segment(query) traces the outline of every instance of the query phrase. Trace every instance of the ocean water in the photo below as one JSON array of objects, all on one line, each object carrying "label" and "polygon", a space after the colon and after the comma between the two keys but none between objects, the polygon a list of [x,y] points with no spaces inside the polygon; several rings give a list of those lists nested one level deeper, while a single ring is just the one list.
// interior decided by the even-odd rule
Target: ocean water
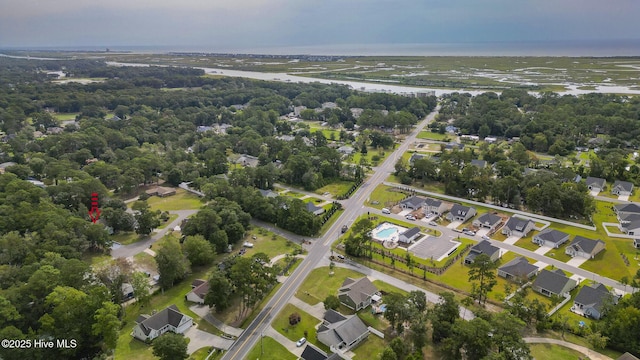
[{"label": "ocean water", "polygon": [[149,53],[184,52],[283,55],[389,56],[555,56],[588,57],[640,56],[640,39],[627,39],[625,40],[593,40],[547,41],[498,42],[450,43],[388,44],[348,44],[293,46],[246,47],[178,45],[172,46],[69,46],[63,47],[29,48],[35,50],[104,51],[107,47],[112,51],[125,51]]}]

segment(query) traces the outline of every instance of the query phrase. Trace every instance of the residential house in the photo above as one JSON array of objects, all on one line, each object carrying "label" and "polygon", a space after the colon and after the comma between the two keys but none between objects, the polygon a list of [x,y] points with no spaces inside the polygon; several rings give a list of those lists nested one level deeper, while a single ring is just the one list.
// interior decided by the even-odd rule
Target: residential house
[{"label": "residential house", "polygon": [[367,327],[357,315],[343,315],[331,309],[325,312],[324,318],[322,323],[317,330],[317,339],[322,343],[329,347],[334,352],[339,352],[343,353],[348,351],[367,338],[370,332]]},{"label": "residential house", "polygon": [[616,359],[617,360],[640,360],[640,359],[635,356],[632,354],[628,352],[626,352]]},{"label": "residential house", "polygon": [[156,186],[156,187],[150,189],[144,192],[148,195],[153,196],[164,197],[174,195],[176,194],[176,189],[174,188],[164,187],[160,186]]},{"label": "residential house", "polygon": [[336,150],[340,153],[346,155],[350,155],[354,153],[354,148],[351,146],[345,145],[340,147]]},{"label": "residential house", "polygon": [[634,239],[633,242],[633,246],[636,248],[640,248],[640,239]]},{"label": "residential house", "polygon": [[334,353],[329,355],[323,351],[308,342],[305,348],[300,356],[299,360],[340,360],[342,359],[338,354]]},{"label": "residential house", "polygon": [[134,289],[131,283],[122,283],[121,287],[121,291],[123,298],[122,297],[123,302],[132,299],[134,296]]},{"label": "residential house", "polygon": [[425,214],[434,214],[439,216],[443,214],[443,213],[447,211],[447,204],[442,201],[430,198],[426,198],[424,201],[424,205],[423,206]]},{"label": "residential house", "polygon": [[480,140],[479,136],[477,135],[461,135],[460,138],[462,140],[476,141]]},{"label": "residential house", "polygon": [[496,143],[498,139],[495,137],[486,137],[485,136],[484,141],[490,144]]},{"label": "residential house", "polygon": [[404,209],[408,209],[415,210],[419,209],[423,207],[425,203],[425,199],[420,197],[415,196],[411,196],[401,201],[399,205]]},{"label": "residential house", "polygon": [[309,201],[305,203],[306,209],[306,210],[314,214],[315,215],[319,215],[324,213],[325,211],[325,209],[321,207],[316,206],[313,202],[314,201]]},{"label": "residential house", "polygon": [[593,177],[587,177],[586,182],[587,188],[591,191],[597,190],[599,192],[605,189],[606,184],[606,180],[601,178]]},{"label": "residential house", "polygon": [[373,298],[379,296],[378,290],[372,282],[367,277],[363,277],[358,279],[346,278],[341,286],[338,290],[338,297],[341,303],[351,309],[358,311],[365,308],[371,304]]},{"label": "residential house", "polygon": [[584,314],[584,316],[592,318],[597,320],[601,318],[606,310],[605,309],[606,305],[612,305],[616,303],[617,298],[613,296],[609,290],[602,284],[594,284],[590,286],[583,286],[575,298],[572,310],[578,310]]},{"label": "residential house", "polygon": [[565,251],[566,254],[572,257],[581,257],[589,259],[593,259],[598,253],[605,249],[605,243],[601,240],[595,240],[587,238],[580,236],[575,236],[573,240],[567,247]]},{"label": "residential house", "polygon": [[421,236],[419,227],[414,227],[412,228],[407,230],[399,234],[399,236],[398,241],[406,244],[410,244]]},{"label": "residential house", "polygon": [[476,214],[476,210],[474,208],[465,206],[458,204],[454,204],[449,213],[448,213],[446,218],[450,221],[456,221],[465,222],[472,218]]},{"label": "residential house", "polygon": [[532,286],[533,290],[541,294],[549,297],[552,296],[559,296],[563,297],[569,294],[569,292],[577,286],[576,280],[567,277],[563,271],[559,269],[552,271],[543,269],[537,277]]},{"label": "residential house", "polygon": [[475,258],[481,254],[484,254],[490,257],[491,260],[495,262],[500,258],[500,250],[498,247],[494,246],[487,240],[484,240],[471,247],[469,254],[465,257],[464,262],[466,264],[472,264],[475,260]]},{"label": "residential house", "polygon": [[152,340],[169,331],[179,334],[183,333],[193,325],[193,319],[190,317],[180,312],[176,305],[172,305],[153,315],[141,315],[136,319],[136,323],[131,334],[134,337],[140,340],[145,341]]},{"label": "residential house", "polygon": [[455,149],[459,150],[463,150],[465,146],[463,143],[448,143],[446,144],[445,145],[445,150],[451,150]]},{"label": "residential house", "polygon": [[409,159],[409,165],[412,166],[413,166],[415,161],[418,160],[422,159],[427,157],[427,155],[419,153],[413,153]]},{"label": "residential house", "polygon": [[192,290],[188,293],[187,293],[185,297],[187,301],[203,304],[207,293],[208,293],[210,287],[208,281],[197,279],[192,282]]},{"label": "residential house", "polygon": [[569,239],[569,234],[556,230],[548,228],[533,237],[532,241],[540,246],[548,246],[554,248],[559,248],[563,244]]},{"label": "residential house", "polygon": [[34,178],[29,178],[25,180],[36,186],[41,188],[45,188],[46,186],[43,182]]},{"label": "residential house", "polygon": [[485,213],[477,218],[473,221],[473,225],[479,228],[486,228],[494,231],[499,224],[501,223],[502,219],[501,217],[495,214],[489,213]]},{"label": "residential house", "polygon": [[196,130],[199,133],[203,133],[216,130],[215,129],[215,128],[211,126],[198,126]]},{"label": "residential house", "polygon": [[365,109],[359,108],[350,108],[350,112],[351,112],[354,119],[358,119],[362,114],[364,110]]},{"label": "residential house", "polygon": [[471,160],[470,164],[477,167],[481,169],[483,169],[487,167],[487,161],[483,160],[474,159],[472,160]]},{"label": "residential house", "polygon": [[279,135],[281,136],[276,136],[275,138],[282,141],[290,142],[294,140],[295,140],[295,136],[289,135]]},{"label": "residential house", "polygon": [[620,230],[624,232],[628,235],[640,235],[640,220],[636,220],[626,223],[621,223],[620,226]]},{"label": "residential house", "polygon": [[618,204],[613,206],[613,209],[617,216],[617,220],[620,222],[621,226],[626,224],[640,219],[640,206],[634,203],[628,203],[624,204]]},{"label": "residential house", "polygon": [[620,196],[630,196],[632,193],[633,189],[633,185],[631,182],[616,180],[613,185],[611,189],[611,193]]},{"label": "residential house", "polygon": [[279,196],[279,194],[271,190],[267,190],[259,189],[260,194],[264,197],[269,198],[274,198],[278,196]]},{"label": "residential house", "polygon": [[59,127],[48,127],[46,131],[47,134],[61,134],[64,130],[63,128]]},{"label": "residential house", "polygon": [[498,268],[498,275],[506,279],[513,280],[529,280],[538,273],[539,268],[531,263],[524,257],[517,257],[504,265]]},{"label": "residential house", "polygon": [[244,167],[257,167],[259,164],[259,160],[257,157],[245,154],[245,155],[240,156],[235,162],[235,164],[238,164]]}]

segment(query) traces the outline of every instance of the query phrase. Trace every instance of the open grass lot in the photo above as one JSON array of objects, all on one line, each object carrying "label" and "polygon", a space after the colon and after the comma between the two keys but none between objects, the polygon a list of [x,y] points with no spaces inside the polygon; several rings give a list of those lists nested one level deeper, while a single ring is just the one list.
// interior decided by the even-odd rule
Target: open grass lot
[{"label": "open grass lot", "polygon": [[571,360],[575,360],[584,358],[586,356],[581,353],[572,349],[564,347],[559,345],[551,344],[530,344],[531,353],[535,359]]},{"label": "open grass lot", "polygon": [[[252,242],[255,246],[252,248],[247,248],[247,255],[249,256],[261,252],[272,258],[278,255],[290,253],[302,247],[298,244],[290,241],[263,228],[259,228],[253,227],[247,234],[244,240]],[[256,239],[252,239],[255,235]]]},{"label": "open grass lot", "polygon": [[[378,185],[371,194],[367,203],[368,206],[376,208],[381,209],[394,203],[396,203],[406,197],[405,193],[395,190],[395,188],[389,186],[383,185]],[[373,204],[374,200],[378,204]]]},{"label": "open grass lot", "polygon": [[[368,146],[367,149],[368,151],[365,157],[367,165],[376,166],[383,162],[386,157],[394,150],[392,149],[385,150],[383,149],[378,149]],[[348,161],[354,164],[360,164],[363,157],[363,153],[359,152],[354,152],[352,156],[346,157]],[[376,162],[373,157],[377,157],[378,159]]]},{"label": "open grass lot", "polygon": [[355,355],[353,358],[357,360],[369,360],[378,359],[386,346],[386,342],[382,339],[375,335],[370,334],[367,338],[354,349],[351,349]]},{"label": "open grass lot", "polygon": [[447,141],[444,139],[449,139],[451,135],[447,134],[441,134],[436,132],[426,131],[421,131],[417,136],[417,138],[423,139],[427,139],[441,141]]},{"label": "open grass lot", "polygon": [[352,187],[354,183],[350,181],[339,180],[335,180],[329,184],[322,187],[316,190],[314,192],[321,195],[327,192],[334,196],[334,197],[345,193]]},{"label": "open grass lot", "polygon": [[262,338],[261,342],[257,342],[256,344],[247,355],[246,359],[249,360],[296,360],[297,356],[289,352],[284,346],[279,343],[274,339],[266,336]]},{"label": "open grass lot", "polygon": [[366,309],[361,311],[357,314],[360,319],[368,326],[370,326],[382,332],[383,332],[390,326],[388,321],[384,318],[383,314],[374,314],[370,311],[370,307]]},{"label": "open grass lot", "polygon": [[403,295],[408,295],[408,292],[404,290],[391,285],[379,280],[377,280],[373,281],[373,283],[377,288],[379,290],[383,291],[387,293],[397,293]]},{"label": "open grass lot", "polygon": [[[210,347],[204,347],[197,350],[192,354],[190,356],[187,360],[202,360],[206,359],[209,354]],[[212,358],[214,358],[213,355]]]},{"label": "open grass lot", "polygon": [[172,222],[179,217],[178,216],[177,214],[170,214],[169,218],[168,220],[163,222],[161,220],[161,225],[156,229],[162,229],[169,225]]},{"label": "open grass lot", "polygon": [[148,271],[157,271],[157,264],[154,257],[144,252],[140,252],[134,256],[134,261],[136,266],[146,269]]},{"label": "open grass lot", "polygon": [[56,113],[52,115],[59,121],[75,120],[77,115],[79,115],[79,113]]},{"label": "open grass lot", "polygon": [[[316,326],[322,321],[316,318],[291,304],[287,304],[274,320],[271,326],[277,331],[292,341],[296,341],[303,337],[306,337],[308,342],[312,343],[324,351],[328,351],[328,347],[316,339]],[[289,325],[289,316],[294,313],[300,314],[300,322],[295,325]]]},{"label": "open grass lot", "polygon": [[82,260],[88,263],[92,266],[94,267],[98,267],[101,265],[106,263],[112,259],[113,258],[109,255],[104,254],[100,253],[96,253],[90,252],[92,253],[85,253],[83,256]]},{"label": "open grass lot", "polygon": [[[198,209],[204,205],[204,204],[199,197],[193,194],[189,193],[182,189],[177,189],[175,195],[162,198],[155,196],[150,197],[147,201],[152,210],[162,210],[160,211],[179,210]],[[133,203],[129,203],[130,207]]]},{"label": "open grass lot", "polygon": [[131,244],[141,240],[144,237],[142,237],[134,232],[121,232],[121,233],[113,235],[111,235],[111,240],[119,243],[125,245]]},{"label": "open grass lot", "polygon": [[337,267],[333,268],[334,274],[332,275],[329,274],[330,270],[329,267],[320,267],[311,271],[296,293],[296,297],[311,305],[314,305],[323,301],[329,295],[335,295],[342,284],[347,277],[358,278],[365,276],[357,272],[349,269]]}]

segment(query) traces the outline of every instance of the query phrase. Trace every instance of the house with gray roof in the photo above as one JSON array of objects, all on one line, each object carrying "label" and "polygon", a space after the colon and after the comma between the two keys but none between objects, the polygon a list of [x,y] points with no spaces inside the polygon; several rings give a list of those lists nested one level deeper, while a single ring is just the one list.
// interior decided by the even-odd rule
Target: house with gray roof
[{"label": "house with gray roof", "polygon": [[524,257],[517,257],[504,265],[498,268],[497,275],[509,280],[522,281],[526,281],[530,279],[538,273],[539,268],[531,263]]},{"label": "house with gray roof", "polygon": [[631,182],[616,180],[613,185],[611,189],[611,193],[620,196],[628,196],[632,194],[633,189],[633,185]]},{"label": "house with gray roof", "polygon": [[606,185],[606,180],[601,178],[593,177],[587,177],[586,182],[587,188],[591,191],[597,190],[599,192],[605,189]]},{"label": "house with gray roof", "polygon": [[446,217],[448,221],[456,221],[465,222],[472,218],[476,214],[476,210],[474,208],[465,206],[458,204],[454,204],[450,210]]},{"label": "house with gray roof", "polygon": [[562,270],[558,269],[552,271],[545,269],[543,269],[536,278],[532,286],[533,290],[541,294],[549,297],[554,296],[559,296],[563,297],[569,294],[569,292],[577,286],[576,280],[569,278]]},{"label": "house with gray roof", "polygon": [[312,213],[315,215],[319,215],[325,212],[325,209],[321,207],[316,206],[313,202],[314,201],[307,201],[305,205],[307,211]]},{"label": "house with gray roof", "polygon": [[245,155],[240,156],[235,162],[235,163],[244,167],[257,167],[259,164],[259,160],[257,157],[245,154]]},{"label": "house with gray roof", "polygon": [[620,230],[624,232],[628,235],[640,235],[640,220],[634,220],[634,221],[627,223],[621,223],[620,226]]},{"label": "house with gray roof", "polygon": [[300,356],[300,360],[340,360],[342,359],[338,354],[334,353],[329,355],[320,349],[316,347],[310,343],[308,343]]},{"label": "house with gray roof", "polygon": [[617,360],[640,360],[640,359],[635,356],[632,354],[628,352],[626,352],[616,359]]},{"label": "house with gray roof", "polygon": [[412,166],[416,160],[418,160],[428,157],[424,154],[416,153],[413,153],[409,159],[409,165]]},{"label": "house with gray roof", "polygon": [[435,214],[439,216],[443,214],[443,213],[447,211],[447,205],[445,202],[438,200],[430,198],[426,198],[424,201],[424,205],[423,206],[425,214]]},{"label": "house with gray roof", "polygon": [[468,265],[473,263],[476,257],[482,254],[488,255],[490,259],[495,262],[500,258],[500,250],[498,247],[494,246],[487,240],[483,240],[470,248],[469,254],[464,258],[464,263]]},{"label": "house with gray roof", "polygon": [[185,297],[187,301],[203,304],[207,293],[208,293],[210,287],[208,281],[197,279],[192,283],[192,289]]},{"label": "house with gray roof", "polygon": [[588,259],[592,259],[599,253],[605,249],[605,243],[601,240],[595,240],[580,236],[575,236],[571,243],[567,247],[565,250],[566,254],[572,257],[576,257],[576,256]]},{"label": "house with gray roof", "polygon": [[489,213],[485,213],[480,216],[473,221],[473,225],[479,228],[486,228],[491,230],[491,231],[495,230],[497,226],[501,223],[502,219],[501,217],[495,214]]},{"label": "house with gray roof", "polygon": [[540,246],[548,246],[554,248],[559,248],[563,244],[569,239],[569,234],[553,229],[547,228],[533,237],[532,241]]},{"label": "house with gray roof", "polygon": [[269,198],[274,198],[278,196],[279,196],[279,194],[271,190],[267,190],[259,189],[260,194],[264,197]]},{"label": "house with gray roof", "polygon": [[343,315],[330,309],[326,311],[322,324],[317,328],[317,339],[322,343],[329,347],[332,352],[336,352],[345,353],[367,338],[369,334],[368,328],[357,315]]},{"label": "house with gray roof", "polygon": [[169,331],[179,334],[183,333],[193,325],[193,319],[179,311],[176,305],[172,305],[153,315],[140,315],[136,320],[136,324],[133,329],[131,335],[136,338],[143,341],[152,340]]},{"label": "house with gray roof", "polygon": [[613,206],[613,209],[622,228],[626,224],[630,223],[634,221],[640,220],[640,206],[634,203],[627,203],[623,204],[618,204]]},{"label": "house with gray roof", "polygon": [[345,155],[349,155],[353,154],[355,150],[354,149],[352,146],[345,145],[340,147],[336,150],[340,153]]},{"label": "house with gray roof", "polygon": [[475,166],[481,169],[483,169],[487,167],[487,161],[484,160],[474,159],[469,163],[473,166]]},{"label": "house with gray roof", "polygon": [[406,244],[410,244],[421,236],[420,232],[420,228],[416,227],[407,230],[399,234],[398,241]]},{"label": "house with gray roof", "polygon": [[518,217],[511,217],[505,224],[502,229],[502,234],[509,236],[516,236],[523,237],[527,236],[529,232],[535,228],[535,223],[531,219],[527,219]]},{"label": "house with gray roof", "polygon": [[590,286],[583,286],[575,297],[572,309],[574,311],[578,310],[584,314],[584,316],[592,318],[597,320],[600,319],[606,310],[606,305],[613,305],[617,302],[617,298],[611,294],[611,292],[602,284],[594,284]]},{"label": "house with gray roof", "polygon": [[356,311],[358,311],[367,307],[372,303],[372,299],[375,295],[379,295],[379,292],[375,285],[366,277],[355,279],[347,277],[344,281],[342,285],[338,290],[338,297],[341,303],[347,307]]},{"label": "house with gray roof", "polygon": [[455,149],[459,150],[463,150],[465,146],[465,144],[461,143],[448,143],[444,145],[445,150],[451,150]]},{"label": "house with gray roof", "polygon": [[425,202],[425,199],[417,196],[412,196],[400,201],[399,205],[404,209],[408,209],[415,210],[419,209],[423,207]]}]

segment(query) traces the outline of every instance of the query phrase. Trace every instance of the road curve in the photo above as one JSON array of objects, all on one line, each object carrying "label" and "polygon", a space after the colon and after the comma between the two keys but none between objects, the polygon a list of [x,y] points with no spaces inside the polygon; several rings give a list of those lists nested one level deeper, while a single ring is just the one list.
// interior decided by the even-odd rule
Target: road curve
[{"label": "road curve", "polygon": [[611,360],[613,359],[605,355],[601,354],[586,347],[571,343],[566,341],[548,338],[534,337],[527,337],[522,339],[529,344],[552,344],[561,346],[569,348],[577,351],[585,355],[592,360]]}]

